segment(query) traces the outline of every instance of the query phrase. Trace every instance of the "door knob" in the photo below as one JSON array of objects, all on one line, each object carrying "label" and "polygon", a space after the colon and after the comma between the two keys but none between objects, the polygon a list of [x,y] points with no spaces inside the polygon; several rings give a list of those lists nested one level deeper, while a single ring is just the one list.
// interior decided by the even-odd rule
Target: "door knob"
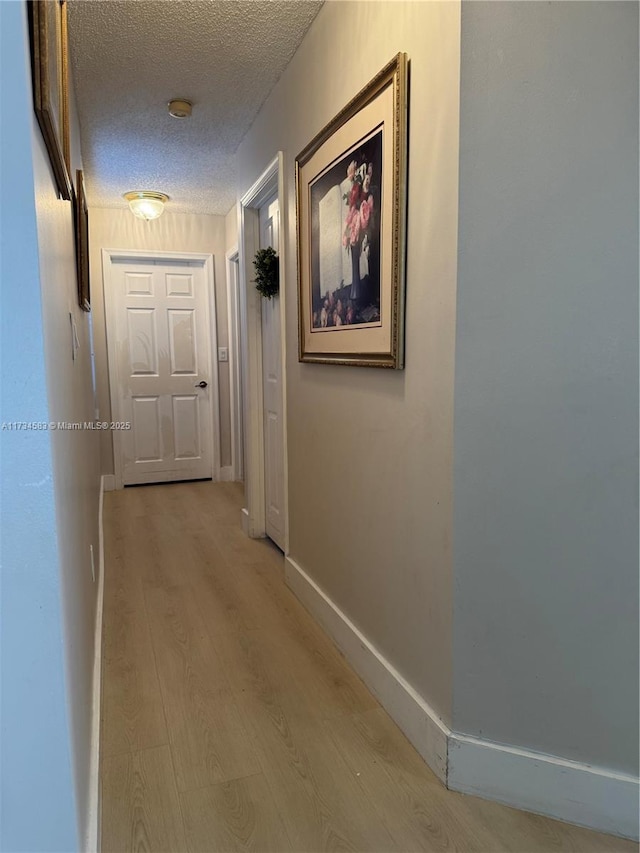
[{"label": "door knob", "polygon": [[203,380],[194,386],[197,388],[204,388],[208,387],[208,383],[205,381]]}]

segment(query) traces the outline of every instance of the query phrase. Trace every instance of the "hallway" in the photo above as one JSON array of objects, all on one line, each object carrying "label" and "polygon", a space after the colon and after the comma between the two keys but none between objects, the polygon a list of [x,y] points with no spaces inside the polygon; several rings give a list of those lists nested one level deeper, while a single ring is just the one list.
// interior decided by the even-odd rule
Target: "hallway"
[{"label": "hallway", "polygon": [[104,511],[106,564],[104,610],[101,760],[103,853],[131,851],[371,851],[579,851],[585,853],[634,850],[632,843],[446,790],[283,582],[281,553],[266,540],[248,540],[239,527],[241,484],[200,482],[132,488],[106,494]]}]

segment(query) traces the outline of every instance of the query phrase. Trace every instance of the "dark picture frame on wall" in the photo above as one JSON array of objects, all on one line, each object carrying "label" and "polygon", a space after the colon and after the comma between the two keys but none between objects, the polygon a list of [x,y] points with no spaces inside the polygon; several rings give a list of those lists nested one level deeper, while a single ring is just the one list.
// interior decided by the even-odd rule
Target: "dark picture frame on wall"
[{"label": "dark picture frame on wall", "polygon": [[34,110],[41,129],[54,175],[59,195],[66,200],[72,200],[73,187],[70,175],[70,137],[69,124],[67,7],[66,0],[30,0],[28,4],[30,32]]},{"label": "dark picture frame on wall", "polygon": [[404,365],[405,232],[408,99],[408,57],[400,52],[307,146],[296,159],[298,263],[299,361],[401,369]]},{"label": "dark picture frame on wall", "polygon": [[84,187],[83,171],[76,170],[76,191],[74,199],[74,213],[75,229],[78,299],[80,307],[87,312],[91,310],[90,299],[89,247],[88,228],[88,212]]}]

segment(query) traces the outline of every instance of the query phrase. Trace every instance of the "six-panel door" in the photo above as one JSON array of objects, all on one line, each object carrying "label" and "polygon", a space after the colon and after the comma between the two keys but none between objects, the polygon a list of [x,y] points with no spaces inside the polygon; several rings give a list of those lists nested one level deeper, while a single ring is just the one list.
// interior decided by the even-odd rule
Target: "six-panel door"
[{"label": "six-panel door", "polygon": [[131,424],[131,430],[122,430],[120,441],[114,442],[114,447],[120,447],[123,485],[129,484],[212,478],[213,471],[212,448],[212,427],[209,366],[208,299],[207,284],[202,264],[195,262],[142,261],[113,259],[111,282],[113,288],[118,388],[112,388],[112,395],[117,395],[120,417]]}]

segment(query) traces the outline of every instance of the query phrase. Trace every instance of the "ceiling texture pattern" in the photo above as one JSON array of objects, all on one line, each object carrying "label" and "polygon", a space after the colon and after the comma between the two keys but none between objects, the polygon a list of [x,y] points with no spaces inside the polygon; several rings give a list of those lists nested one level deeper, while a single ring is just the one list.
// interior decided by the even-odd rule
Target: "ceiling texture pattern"
[{"label": "ceiling texture pattern", "polygon": [[[118,0],[69,0],[69,53],[76,94],[89,206],[124,207],[123,193],[132,190],[155,190],[169,194],[172,212],[226,214],[236,201],[234,154],[258,112],[296,50],[323,3],[319,0]],[[173,98],[185,98],[193,102],[192,118],[178,119],[169,116],[167,102]]]}]

